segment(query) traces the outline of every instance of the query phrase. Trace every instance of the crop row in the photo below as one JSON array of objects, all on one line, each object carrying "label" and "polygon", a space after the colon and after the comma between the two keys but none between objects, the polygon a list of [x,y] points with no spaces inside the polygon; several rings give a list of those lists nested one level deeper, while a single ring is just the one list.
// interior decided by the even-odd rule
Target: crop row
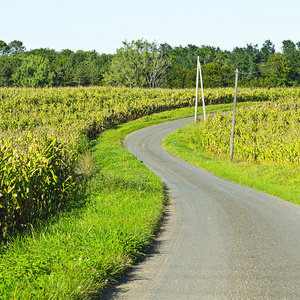
[{"label": "crop row", "polygon": [[[78,141],[84,138],[95,139],[97,135],[110,127],[153,113],[188,106],[194,105],[195,89],[183,90],[138,89],[97,87],[82,88],[32,89],[6,88],[0,89],[0,229],[24,226],[50,213],[61,206],[70,196],[69,191],[77,189],[75,169],[78,157]],[[300,89],[241,89],[239,93],[239,101],[258,101],[273,100],[290,97],[299,97]],[[234,93],[233,88],[205,90],[206,104],[232,103]]]},{"label": "crop row", "polygon": [[[82,132],[90,134],[94,133],[96,126],[100,131],[112,125],[137,118],[150,113],[162,111],[180,107],[189,106],[194,104],[195,93],[194,89],[180,90],[154,90],[118,88],[71,88],[49,89],[17,89],[9,88],[0,89],[0,138],[4,137],[14,141],[19,136],[26,135],[29,130],[38,136],[44,133],[48,135],[57,135],[65,140],[76,139]],[[300,96],[300,89],[239,89],[239,102],[250,101],[257,101],[276,100],[287,97]],[[229,88],[222,89],[205,89],[205,101],[208,105],[212,104],[229,103],[233,101],[234,91]]]},{"label": "crop row", "polygon": [[65,206],[67,201],[75,195],[76,188],[80,186],[76,180],[79,176],[75,172],[79,157],[77,145],[78,141],[86,137],[93,139],[106,128],[155,112],[191,105],[193,99],[187,95],[185,91],[179,91],[175,93],[169,90],[156,91],[150,90],[139,90],[104,88],[64,88],[62,89],[0,89],[0,96],[1,101],[0,110],[0,138],[0,228],[3,232],[11,228],[21,228],[27,226]]},{"label": "crop row", "polygon": [[[234,147],[234,155],[236,159],[241,159],[256,163],[279,164],[298,164],[300,161],[300,97],[293,97],[265,103],[260,103],[253,106],[239,109],[236,117]],[[205,125],[201,125],[200,130],[196,133],[200,146],[207,151],[213,154],[221,156],[229,156],[232,118],[232,114],[227,115],[219,114],[215,117],[209,117]]]},{"label": "crop row", "polygon": [[74,177],[74,165],[76,161],[76,154],[70,150],[66,149],[62,142],[57,141],[57,139],[44,136],[42,140],[30,139],[30,146],[27,148],[26,153],[13,150],[7,142],[4,142],[0,148],[0,214],[1,226],[4,230],[4,235],[9,228],[21,228],[28,225],[29,221],[38,220],[48,216],[64,204],[63,200],[75,194],[73,188],[75,184]]}]

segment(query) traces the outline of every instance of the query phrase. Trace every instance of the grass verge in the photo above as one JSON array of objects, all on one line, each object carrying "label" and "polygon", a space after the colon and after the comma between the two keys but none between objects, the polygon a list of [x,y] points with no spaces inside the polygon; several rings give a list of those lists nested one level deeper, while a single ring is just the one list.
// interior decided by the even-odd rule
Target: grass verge
[{"label": "grass verge", "polygon": [[[146,116],[135,121],[117,126],[117,128],[104,132],[91,150],[89,158],[85,162],[85,169],[93,169],[95,173],[90,179],[85,197],[80,205],[67,212],[63,212],[51,222],[47,222],[38,228],[32,228],[27,234],[12,238],[5,244],[1,244],[0,255],[0,299],[86,299],[100,294],[103,289],[123,275],[127,267],[143,254],[151,242],[162,219],[166,198],[161,180],[123,148],[122,143],[127,134],[144,127],[170,120],[192,116],[194,112],[194,108],[183,108],[177,110]],[[217,105],[206,108],[208,112],[231,109],[231,105]]]},{"label": "grass verge", "polygon": [[182,159],[206,170],[214,174],[222,177],[234,182],[254,188],[275,196],[287,201],[300,205],[300,168],[299,164],[295,165],[277,165],[255,164],[248,162],[235,160],[231,163],[225,158],[211,156],[197,147],[193,141],[198,126],[192,124],[178,130],[164,139],[163,143],[163,147],[172,154]]}]

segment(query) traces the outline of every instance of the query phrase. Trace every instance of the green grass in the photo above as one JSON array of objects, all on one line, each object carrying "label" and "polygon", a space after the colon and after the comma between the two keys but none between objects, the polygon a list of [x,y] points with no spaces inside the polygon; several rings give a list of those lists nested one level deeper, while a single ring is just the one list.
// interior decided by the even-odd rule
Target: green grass
[{"label": "green grass", "polygon": [[[89,182],[87,191],[84,199],[68,212],[63,212],[38,228],[32,228],[25,234],[10,238],[7,243],[2,242],[0,253],[0,299],[86,299],[95,294],[100,294],[105,286],[114,282],[123,275],[127,267],[143,254],[151,242],[160,224],[167,199],[162,181],[131,154],[123,148],[122,143],[127,134],[141,128],[166,121],[194,115],[194,108],[183,108],[174,111],[151,115],[117,127],[103,133],[85,158],[82,159],[81,168],[88,174],[94,173]],[[220,105],[212,109],[228,110],[230,105]]]},{"label": "green grass", "polygon": [[282,199],[300,205],[300,165],[277,165],[255,164],[247,162],[234,160],[233,163],[229,163],[229,158],[217,157],[210,155],[197,147],[193,141],[195,136],[194,132],[198,127],[193,124],[178,130],[174,133],[170,135],[164,140],[163,145],[165,149],[174,155],[182,159],[198,166],[212,173],[227,179],[231,181],[257,189],[278,197]]}]

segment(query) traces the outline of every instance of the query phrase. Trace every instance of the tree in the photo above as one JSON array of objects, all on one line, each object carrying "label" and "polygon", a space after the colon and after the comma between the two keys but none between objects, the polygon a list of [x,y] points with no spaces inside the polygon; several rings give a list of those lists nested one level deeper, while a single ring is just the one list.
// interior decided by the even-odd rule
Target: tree
[{"label": "tree", "polygon": [[161,53],[163,57],[169,57],[169,54],[172,49],[172,48],[169,44],[165,43],[164,44],[160,44],[159,48],[159,52]]},{"label": "tree", "polygon": [[261,60],[261,54],[259,48],[258,50],[258,45],[247,44],[247,46],[242,48],[240,47],[236,47],[234,48],[228,61],[228,66],[233,70],[238,67],[240,75],[239,80],[241,85],[246,85],[256,77],[260,76],[259,71],[259,67]]},{"label": "tree", "polygon": [[231,53],[228,51],[223,51],[219,48],[217,48],[213,62],[216,63],[223,65],[229,64],[228,63],[228,61],[230,58]]},{"label": "tree", "polygon": [[290,40],[285,40],[281,43],[283,44],[282,48],[284,57],[287,61],[287,65],[290,69],[290,71],[287,78],[289,85],[295,86],[295,85],[299,84],[300,80],[299,76],[300,74],[300,53],[298,49],[297,51],[296,45]]},{"label": "tree", "polygon": [[[194,87],[195,83],[197,56],[199,56],[202,67],[204,83],[206,87],[232,86],[233,77],[223,80],[228,75],[234,74],[235,68],[239,67],[239,85],[254,87],[259,86],[265,87],[280,86],[300,86],[300,42],[295,43],[289,39],[282,42],[282,53],[276,53],[274,45],[270,40],[266,40],[261,49],[251,44],[241,48],[237,47],[230,51],[226,51],[210,46],[196,46],[192,44],[172,48],[168,43],[158,45],[154,42],[150,43],[144,40],[140,40],[129,42],[125,41],[115,55],[99,54],[95,51],[84,51],[80,50],[76,52],[67,49],[60,52],[46,48],[27,51],[21,41],[15,40],[9,43],[0,40],[0,86],[48,86],[107,85],[137,87],[147,87],[151,88],[160,87],[183,88]],[[219,81],[214,81],[205,76],[204,71],[211,77]]]},{"label": "tree", "polygon": [[148,50],[143,53],[144,67],[147,82],[150,88],[160,87],[161,86],[165,83],[166,79],[166,68],[167,70],[169,64],[167,58],[163,56],[155,43],[152,43],[148,45]]},{"label": "tree", "polygon": [[172,67],[168,73],[168,75],[167,86],[171,88],[185,88],[186,86],[186,79],[189,69],[185,67],[179,65],[175,65],[177,66]]},{"label": "tree", "polygon": [[102,54],[98,56],[97,57],[95,63],[96,66],[98,71],[98,78],[99,82],[95,84],[103,85],[104,83],[104,78],[105,74],[109,72],[112,59],[113,59],[113,55],[109,54]]},{"label": "tree", "polygon": [[283,44],[282,49],[283,50],[283,54],[288,55],[290,55],[295,52],[296,48],[296,45],[290,40],[285,40],[281,43]]},{"label": "tree", "polygon": [[232,69],[226,65],[222,66],[219,64],[213,63],[209,63],[203,66],[203,83],[205,87],[224,87],[229,86],[233,84],[232,76],[230,76],[234,73]]},{"label": "tree", "polygon": [[268,60],[270,56],[270,55],[275,54],[275,46],[270,40],[266,40],[263,45],[260,51],[260,59],[262,63],[266,63]]},{"label": "tree", "polygon": [[205,63],[213,62],[216,56],[216,54],[219,49],[209,46],[204,46],[198,47],[194,45],[190,44],[189,44],[185,47],[181,46],[177,47],[175,47],[169,51],[169,56],[172,67],[179,65],[187,68],[191,70],[195,68],[197,65],[197,56],[199,56],[202,64],[207,64]]},{"label": "tree", "polygon": [[275,53],[277,54],[270,56],[267,64],[263,64],[259,67],[262,69],[261,73],[264,78],[263,83],[264,81],[263,86],[270,87],[277,87],[288,86],[289,84],[288,76],[291,69],[288,65],[288,61],[284,59],[284,55],[279,53]]},{"label": "tree", "polygon": [[116,55],[112,58],[110,70],[105,76],[106,83],[116,86],[141,87],[158,87],[162,85],[165,79],[165,71],[168,65],[168,59],[163,57],[156,43],[152,43],[142,40],[139,40],[128,43],[127,41],[123,42],[123,47],[117,50]]},{"label": "tree", "polygon": [[18,67],[20,63],[20,60],[17,58],[16,57],[12,58],[5,55],[6,56],[0,56],[0,87],[5,87],[12,86],[12,84],[13,86],[12,75]]},{"label": "tree", "polygon": [[142,57],[145,46],[145,42],[139,39],[138,41],[130,43],[126,41],[123,42],[123,47],[117,50],[117,52],[112,61],[110,71],[106,76],[107,82],[115,86],[122,85],[120,86],[136,87],[140,87],[145,85],[146,80],[143,68],[144,66]]},{"label": "tree", "polygon": [[12,41],[9,45],[9,52],[10,54],[23,53],[25,50],[26,49],[22,42],[17,40]]},{"label": "tree", "polygon": [[75,53],[69,49],[65,49],[57,53],[56,57],[56,61],[57,77],[57,85],[60,86],[72,86],[73,84],[73,67],[70,63],[70,57]]},{"label": "tree", "polygon": [[50,64],[48,59],[41,56],[31,54],[30,56],[24,57],[20,66],[12,76],[13,81],[16,86],[32,87],[37,87],[54,86],[54,81],[55,73],[51,69]]},{"label": "tree", "polygon": [[9,47],[4,41],[0,40],[0,56],[9,52]]},{"label": "tree", "polygon": [[198,52],[199,57],[200,55],[200,60],[203,65],[213,62],[216,56],[217,49],[211,46],[201,46]]},{"label": "tree", "polygon": [[60,66],[61,73],[63,76],[62,85],[75,86],[73,85],[84,86],[93,85],[98,84],[100,80],[99,78],[100,76],[99,71],[96,65],[96,61],[98,54],[94,51],[84,51],[80,50],[75,53],[70,50],[64,50],[59,53],[57,62]]}]

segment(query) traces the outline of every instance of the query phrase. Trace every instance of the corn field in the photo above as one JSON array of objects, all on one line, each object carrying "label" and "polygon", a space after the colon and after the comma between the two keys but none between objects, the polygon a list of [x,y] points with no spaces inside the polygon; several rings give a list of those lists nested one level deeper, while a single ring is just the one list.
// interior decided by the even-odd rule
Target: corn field
[{"label": "corn field", "polygon": [[[15,88],[0,88],[0,229],[4,232],[12,228],[20,229],[56,211],[68,201],[72,201],[77,187],[75,170],[79,155],[77,145],[82,138],[94,139],[105,130],[116,125],[153,113],[194,105],[195,89],[180,90],[158,89],[137,89],[102,87],[91,87],[89,88],[53,88],[49,89]],[[299,99],[300,89],[241,89],[238,96],[238,101],[261,101],[294,98]],[[241,156],[243,151],[248,154],[248,159],[269,160],[272,155],[276,157],[282,156],[281,160],[286,160],[287,156],[292,161],[297,161],[299,157],[299,141],[282,153],[277,144],[277,153],[266,149],[262,153],[262,146],[259,151],[245,145],[246,150],[237,150]],[[217,133],[214,141],[204,129],[210,126],[220,126],[219,139],[224,139],[224,132],[227,122],[223,115],[207,121],[207,126],[202,128],[203,133],[207,140],[203,139],[203,145],[209,145],[211,151],[221,151]],[[228,103],[233,102],[234,90],[226,87],[226,89],[205,89],[205,99],[207,105],[213,104]],[[252,126],[248,134],[254,134],[257,123],[262,121],[260,116],[254,116],[248,127]],[[290,102],[290,109],[285,112],[287,118],[294,113],[296,106]],[[263,110],[274,106],[274,111],[279,110],[278,104],[274,103],[260,106]],[[240,126],[239,130],[242,139],[247,139],[246,134]],[[287,122],[282,116],[281,127]],[[288,136],[285,140],[292,140],[296,136]],[[295,127],[299,126],[299,122],[293,121]],[[221,146],[222,151],[226,152],[225,146]],[[268,151],[272,152],[269,156],[265,155]]]},{"label": "corn field", "polygon": [[[237,111],[235,130],[234,153],[235,158],[249,161],[254,163],[273,164],[299,164],[300,160],[300,97],[283,98],[280,100],[257,104],[246,108],[242,108]],[[205,125],[201,125],[200,130],[196,133],[195,140],[199,139],[200,147],[213,154],[225,157],[229,157],[232,114],[227,115],[219,114],[215,117],[209,117]]]},{"label": "corn field", "polygon": [[26,152],[17,152],[11,148],[10,144],[4,141],[0,149],[0,200],[0,213],[1,227],[7,229],[28,226],[31,221],[43,218],[55,211],[63,204],[63,200],[72,194],[72,189],[75,183],[73,173],[76,155],[69,150],[60,142],[55,138],[49,138],[45,136],[41,140],[31,139],[30,144]]}]

